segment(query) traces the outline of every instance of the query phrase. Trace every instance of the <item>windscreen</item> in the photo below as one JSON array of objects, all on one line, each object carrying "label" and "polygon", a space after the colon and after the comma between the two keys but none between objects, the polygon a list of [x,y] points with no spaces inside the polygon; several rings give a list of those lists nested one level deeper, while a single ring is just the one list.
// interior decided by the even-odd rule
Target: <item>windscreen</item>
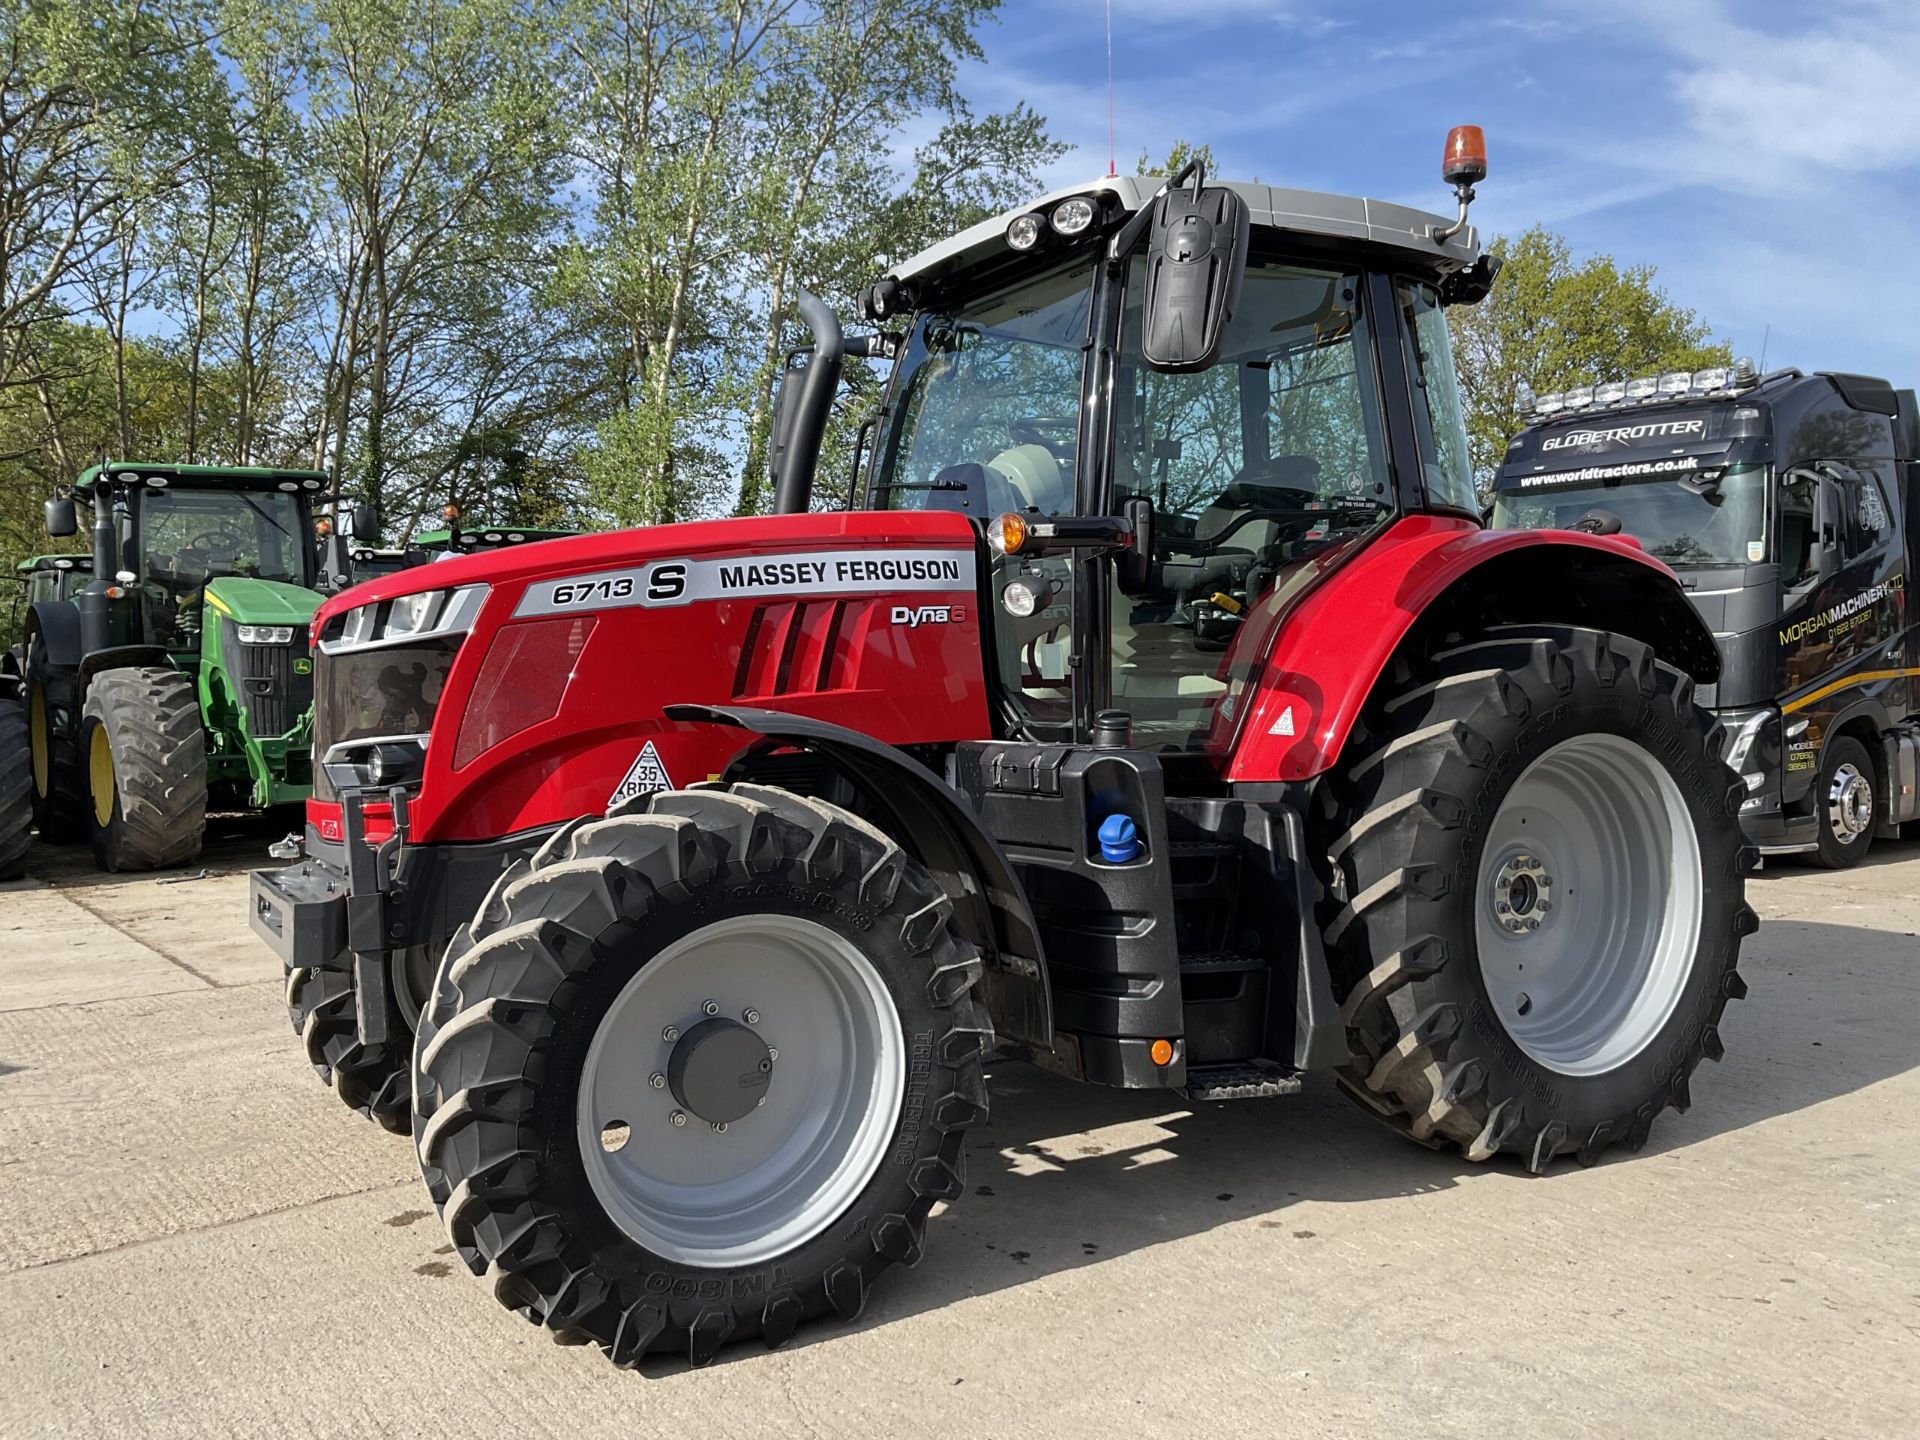
[{"label": "windscreen", "polygon": [[1594,510],[1619,518],[1622,533],[1633,536],[1648,553],[1676,568],[1745,565],[1769,559],[1769,467],[1760,463],[1728,466],[1712,484],[1710,471],[1682,470],[1683,480],[1663,471],[1585,479],[1612,466],[1552,475],[1518,477],[1518,487],[1497,492],[1492,523],[1496,529],[1570,528]]}]

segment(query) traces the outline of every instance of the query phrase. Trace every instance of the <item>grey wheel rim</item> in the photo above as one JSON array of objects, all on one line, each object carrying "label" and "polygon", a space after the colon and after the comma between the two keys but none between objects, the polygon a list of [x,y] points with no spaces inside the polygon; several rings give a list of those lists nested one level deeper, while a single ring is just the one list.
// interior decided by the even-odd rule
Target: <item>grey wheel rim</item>
[{"label": "grey wheel rim", "polygon": [[389,952],[389,978],[397,1007],[410,1030],[418,1032],[421,1009],[431,995],[438,968],[439,956],[432,946],[412,946],[402,950]]},{"label": "grey wheel rim", "polygon": [[1874,813],[1874,798],[1871,780],[1854,764],[1849,761],[1841,764],[1835,771],[1828,795],[1828,820],[1835,839],[1844,845],[1854,844],[1872,828]]},{"label": "grey wheel rim", "polygon": [[[797,916],[753,915],[719,920],[680,939],[647,962],[615,999],[593,1035],[583,1066],[577,1104],[578,1143],[589,1183],[613,1222],[637,1243],[665,1259],[698,1266],[749,1266],[791,1252],[842,1216],[879,1169],[899,1120],[906,1082],[905,1048],[898,1010],[879,973],[857,946],[833,930]],[[699,1060],[686,1047],[717,1032],[730,1057],[757,1056],[732,1087],[695,1089]],[[763,1070],[759,1104],[739,1096]]]},{"label": "grey wheel rim", "polygon": [[1611,1072],[1644,1050],[1671,1018],[1693,968],[1700,935],[1703,876],[1699,839],[1677,783],[1651,753],[1620,735],[1597,733],[1563,741],[1532,762],[1505,796],[1489,828],[1478,876],[1475,923],[1479,968],[1498,1017],[1515,1043],[1537,1063],[1565,1075],[1584,1076]]}]

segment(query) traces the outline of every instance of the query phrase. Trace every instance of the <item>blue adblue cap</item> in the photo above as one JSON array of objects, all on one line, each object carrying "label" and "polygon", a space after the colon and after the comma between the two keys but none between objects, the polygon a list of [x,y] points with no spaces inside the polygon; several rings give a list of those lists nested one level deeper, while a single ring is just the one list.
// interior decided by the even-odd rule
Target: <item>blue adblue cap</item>
[{"label": "blue adblue cap", "polygon": [[1097,833],[1102,859],[1108,863],[1128,863],[1138,858],[1141,848],[1135,821],[1122,814],[1113,814],[1102,822]]}]

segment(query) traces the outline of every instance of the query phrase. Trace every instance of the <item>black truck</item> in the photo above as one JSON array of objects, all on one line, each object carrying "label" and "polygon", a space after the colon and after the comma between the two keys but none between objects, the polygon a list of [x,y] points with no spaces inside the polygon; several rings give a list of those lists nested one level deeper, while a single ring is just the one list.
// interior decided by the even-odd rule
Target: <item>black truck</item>
[{"label": "black truck", "polygon": [[1531,424],[1512,440],[1495,482],[1491,523],[1498,528],[1563,528],[1625,533],[1677,571],[1723,653],[1721,677],[1700,698],[1723,718],[1729,762],[1748,786],[1741,813],[1749,838],[1767,854],[1809,853],[1835,869],[1858,863],[1874,840],[1920,818],[1920,640],[1906,583],[1917,558],[1910,518],[1920,504],[1920,413],[1913,393],[1868,376],[1783,370],[1760,376],[1747,361],[1733,366],[1582,387],[1538,398]]}]

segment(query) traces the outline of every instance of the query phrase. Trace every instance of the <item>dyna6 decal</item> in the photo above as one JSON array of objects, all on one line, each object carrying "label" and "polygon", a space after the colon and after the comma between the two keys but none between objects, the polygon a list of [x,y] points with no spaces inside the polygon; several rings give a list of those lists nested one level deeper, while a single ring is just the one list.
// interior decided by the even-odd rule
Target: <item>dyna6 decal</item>
[{"label": "dyna6 decal", "polygon": [[512,613],[518,618],[640,606],[663,607],[723,599],[805,599],[835,595],[972,589],[974,582],[974,558],[969,551],[914,549],[876,553],[870,550],[819,551],[777,556],[658,560],[634,567],[594,572],[530,585]]}]

